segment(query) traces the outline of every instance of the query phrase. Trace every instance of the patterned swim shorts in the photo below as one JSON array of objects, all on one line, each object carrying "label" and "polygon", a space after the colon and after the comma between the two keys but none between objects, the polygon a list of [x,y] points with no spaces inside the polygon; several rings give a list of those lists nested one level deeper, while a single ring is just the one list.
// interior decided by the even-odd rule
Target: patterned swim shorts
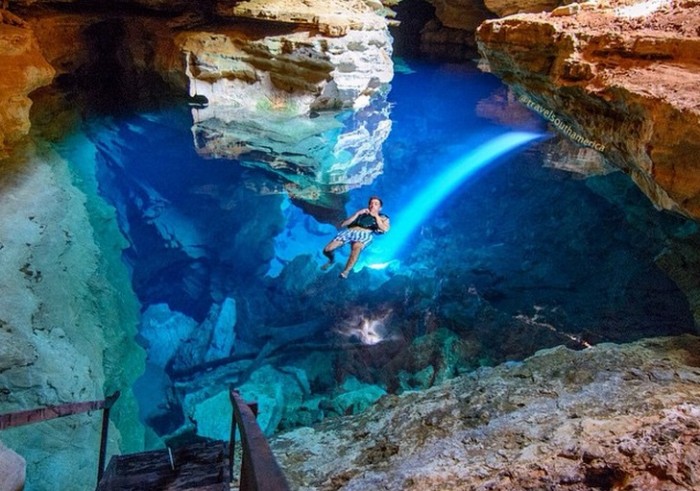
[{"label": "patterned swim shorts", "polygon": [[371,242],[374,234],[371,230],[354,228],[350,229],[343,230],[337,234],[334,240],[341,242],[344,244],[350,242],[360,242],[365,246]]}]

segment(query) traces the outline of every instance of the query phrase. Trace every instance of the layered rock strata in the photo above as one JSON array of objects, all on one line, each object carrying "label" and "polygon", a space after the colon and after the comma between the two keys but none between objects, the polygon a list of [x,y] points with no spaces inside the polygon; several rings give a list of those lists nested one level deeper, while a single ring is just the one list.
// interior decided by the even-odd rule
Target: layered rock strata
[{"label": "layered rock strata", "polygon": [[[303,26],[315,30],[329,37],[335,37],[347,35],[350,30],[363,31],[382,30],[386,28],[384,17],[389,12],[379,1],[349,0],[342,2],[328,2],[321,0],[280,0],[272,2],[263,0],[246,0],[242,2],[234,0],[220,0],[215,7],[217,13],[224,17],[250,18]],[[378,17],[377,12],[383,14]]]},{"label": "layered rock strata", "polygon": [[[50,63],[68,80],[78,80],[81,73],[96,72],[90,85],[78,88],[79,98],[93,90],[91,104],[143,101],[148,103],[161,98],[162,90],[152,79],[157,78],[174,94],[189,95],[199,103],[192,111],[194,146],[203,157],[237,160],[263,168],[277,176],[283,191],[300,200],[317,200],[326,193],[337,194],[372,181],[382,170],[381,146],[390,131],[389,107],[384,95],[393,76],[392,47],[386,19],[378,12],[361,2],[356,4],[327,5],[312,15],[305,3],[259,4],[248,2],[241,4],[219,4],[216,12],[226,20],[215,23],[194,22],[188,15],[167,20],[129,14],[106,19],[98,11],[87,14],[43,13],[28,18]],[[105,80],[101,72],[113,73]]]},{"label": "layered rock strata", "polygon": [[608,162],[628,173],[658,207],[675,211],[696,219],[700,217],[700,180],[696,171],[700,149],[700,100],[696,88],[700,80],[700,66],[696,55],[700,42],[697,26],[700,21],[700,6],[693,2],[679,1],[638,3],[611,1],[574,4],[556,9],[552,13],[520,14],[483,23],[477,32],[479,48],[492,70],[519,94],[523,103],[554,123],[556,128],[573,140],[602,152]]},{"label": "layered rock strata", "polygon": [[[369,96],[393,78],[391,41],[386,20],[360,2],[357,10],[335,12],[329,7],[313,13],[305,3],[285,4],[283,8],[269,3],[244,2],[229,9],[219,8],[222,15],[229,15],[239,22],[249,19],[259,21],[245,27],[209,28],[180,33],[175,40],[185,63],[184,70],[190,80],[189,88],[191,95],[202,95],[213,105],[228,105],[243,109],[255,108],[266,102],[288,114],[306,114],[310,110],[333,108],[364,107],[369,101]],[[332,12],[324,17],[323,10]]]},{"label": "layered rock strata", "polygon": [[[106,18],[97,11],[83,14],[42,12],[26,16],[48,60],[66,80],[78,80],[77,96],[96,106],[124,101],[150,101],[158,99],[163,91],[153,82],[154,76],[169,86],[172,93],[188,94],[200,103],[193,111],[194,146],[204,157],[233,159],[266,169],[277,176],[283,191],[300,200],[317,200],[327,194],[341,193],[372,181],[382,170],[381,146],[390,131],[389,107],[383,96],[393,76],[392,47],[385,7],[378,3],[355,2],[311,5],[307,2],[248,2],[218,2],[215,7],[219,22],[209,22],[194,12],[165,20],[145,15],[125,14]],[[80,86],[81,77],[95,71],[88,86]],[[62,119],[51,115],[58,125]]]},{"label": "layered rock strata", "polygon": [[[288,194],[297,199],[323,202],[324,194],[345,192],[351,188],[370,183],[382,170],[381,146],[390,131],[389,107],[380,95],[393,76],[392,47],[386,19],[364,2],[335,3],[293,2],[277,3],[249,1],[233,3],[222,2],[217,5],[218,15],[254,22],[246,27],[181,32],[176,36],[175,43],[185,63],[184,72],[189,78],[189,95],[206,98],[206,106],[193,110],[195,146],[204,157],[238,159],[249,165],[266,168],[279,177]],[[346,109],[349,114],[339,118],[318,111]]]},{"label": "layered rock strata", "polygon": [[3,17],[0,13],[0,64],[2,71],[0,78],[0,159],[8,157],[11,149],[20,139],[28,134],[30,128],[29,113],[32,103],[28,95],[32,91],[53,81],[54,69],[47,62],[41,52],[33,31],[25,27],[1,22]]},{"label": "layered rock strata", "polygon": [[537,13],[547,11],[551,11],[561,3],[559,0],[484,0],[484,4],[487,9],[495,14],[499,17],[503,17],[518,13]]},{"label": "layered rock strata", "polygon": [[353,490],[380,489],[429,490],[497,489],[564,489],[578,491],[600,488],[658,489],[681,491],[696,489],[700,478],[700,378],[698,374],[700,339],[689,335],[677,338],[654,338],[627,345],[603,344],[580,352],[561,347],[542,351],[521,363],[511,363],[466,374],[429,390],[382,398],[377,405],[361,415],[329,421],[316,427],[299,429],[274,438],[271,445],[296,490],[335,489]]}]

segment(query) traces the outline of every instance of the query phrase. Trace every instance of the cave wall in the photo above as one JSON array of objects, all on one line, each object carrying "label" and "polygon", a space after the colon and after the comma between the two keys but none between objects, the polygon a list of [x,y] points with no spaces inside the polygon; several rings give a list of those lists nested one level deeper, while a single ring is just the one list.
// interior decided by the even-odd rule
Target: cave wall
[{"label": "cave wall", "polygon": [[700,18],[700,7],[679,2],[646,15],[624,14],[624,2],[588,3],[581,7],[561,7],[550,13],[516,15],[505,19],[485,22],[478,30],[479,46],[492,71],[514,88],[525,105],[554,122],[558,130],[574,140],[600,151],[608,162],[625,171],[659,208],[669,209],[695,219],[700,218],[700,180],[696,171],[700,138],[698,100],[695,87],[699,81],[696,52],[700,42],[693,19]]},{"label": "cave wall", "polygon": [[[118,264],[122,245],[116,235],[108,248],[96,238],[110,235],[96,228],[100,219],[111,220],[111,211],[97,206],[88,188],[77,188],[61,156],[28,142],[30,101],[28,94],[56,79],[71,88],[81,104],[98,107],[105,99],[79,99],[92,75],[100,88],[99,69],[107,59],[121,67],[119,90],[109,95],[116,100],[154,99],[161,89],[193,95],[205,94],[219,108],[273,101],[290,108],[297,101],[296,111],[359,106],[391,78],[390,46],[375,50],[372,58],[360,58],[370,47],[387,42],[386,25],[361,5],[338,16],[310,16],[304,11],[276,11],[266,4],[221,2],[205,13],[232,23],[201,28],[202,12],[185,12],[185,2],[129,2],[164,15],[61,11],[31,11],[42,2],[11,2],[20,7],[28,26],[0,24],[4,60],[17,76],[1,76],[3,103],[0,112],[0,150],[4,152],[2,175],[3,223],[4,277],[14,279],[2,298],[8,303],[0,328],[6,364],[0,372],[2,384],[9,392],[0,394],[3,410],[100,397],[113,389],[129,385],[143,360],[128,354],[137,310],[133,298],[122,298],[127,287],[126,273]],[[569,127],[606,148],[605,159],[628,172],[657,205],[698,218],[696,164],[697,106],[694,94],[696,35],[666,40],[655,32],[625,39],[607,34],[591,38],[573,10],[487,22],[479,32],[480,47],[493,71],[530,100],[559,114]],[[42,135],[64,136],[79,119],[64,100],[49,102],[53,92],[45,92],[44,106],[35,113],[34,126],[42,126]],[[133,403],[125,395],[126,407],[115,418],[125,450],[143,445],[144,436],[133,416]],[[459,5],[435,4],[443,24],[462,36],[481,21],[461,19]],[[93,461],[81,451],[67,457],[56,477],[68,489],[82,489],[68,466],[71,460],[92,468]],[[98,57],[94,41],[109,32],[121,40],[116,51]],[[212,88],[257,83],[254,91],[228,99]],[[12,446],[45,446],[25,434],[2,438]],[[44,453],[29,454],[28,465],[36,474],[52,472],[42,464]],[[641,88],[623,77],[607,86],[608,77],[626,73],[643,76]],[[60,424],[57,446],[68,446],[75,434]],[[89,440],[97,430],[94,421],[81,422],[80,434]],[[510,13],[514,6],[495,7],[488,1],[485,8],[497,13]],[[659,93],[647,89],[657,80],[669,80]],[[679,79],[661,77],[679,69]],[[240,96],[257,93],[253,102]],[[675,89],[684,95],[665,97]],[[106,348],[120,345],[124,352]],[[477,15],[490,15],[479,7]],[[115,83],[102,81],[113,90]],[[672,81],[689,80],[681,86]]]},{"label": "cave wall", "polygon": [[0,80],[0,159],[7,158],[10,152],[10,148],[28,133],[30,127],[29,114],[32,102],[28,95],[32,91],[51,82],[53,78],[55,71],[42,54],[33,31],[16,25],[0,23],[0,64],[3,68]]},{"label": "cave wall", "polygon": [[[143,446],[144,430],[136,418],[135,401],[130,388],[143,363],[143,355],[133,341],[138,306],[130,291],[129,283],[119,256],[121,248],[112,210],[95,207],[93,200],[73,183],[74,176],[63,158],[47,146],[29,144],[16,148],[14,155],[3,161],[0,176],[2,215],[0,219],[0,250],[2,271],[0,329],[0,407],[3,413],[50,405],[102,399],[108,393],[121,389],[123,395],[114,410],[111,427],[110,452],[132,451]],[[101,423],[98,412],[4,431],[0,436],[3,442],[26,459],[30,487],[36,489],[87,489],[95,482],[75,469],[89,469],[86,474],[96,476],[98,446]],[[86,442],[77,447],[75,441]]]},{"label": "cave wall", "polygon": [[[694,3],[676,1],[648,13],[634,14],[635,1],[590,1],[581,4],[563,1],[484,0],[483,4],[471,2],[433,0],[436,19],[423,27],[421,49],[424,54],[452,59],[468,56],[470,43],[475,42],[489,69],[512,88],[522,104],[552,122],[553,129],[578,144],[597,151],[605,162],[627,173],[656,206],[696,219],[700,216],[700,182],[695,171],[697,165],[698,141],[697,60],[696,54],[700,40],[697,30],[698,7]],[[495,15],[505,19],[489,19]]]},{"label": "cave wall", "polygon": [[[98,198],[93,166],[96,150],[87,140],[75,142],[80,154],[63,155],[46,140],[80,137],[76,103],[65,99],[46,85],[80,66],[85,53],[65,29],[62,33],[41,31],[24,22],[0,23],[3,63],[0,120],[0,198],[3,212],[0,221],[0,266],[4,280],[0,286],[0,411],[4,413],[52,405],[101,399],[119,389],[122,395],[112,411],[108,451],[115,454],[143,449],[146,431],[140,422],[131,385],[142,370],[144,353],[133,341],[140,307],[131,291],[129,276],[121,260],[121,251],[126,245],[116,225],[114,211]],[[3,431],[0,439],[25,459],[28,489],[94,489],[101,424],[99,411]],[[33,33],[55,36],[46,44]]]},{"label": "cave wall", "polygon": [[[0,251],[6,284],[2,284],[3,313],[0,317],[0,411],[5,412],[62,403],[100,399],[117,389],[123,394],[112,412],[109,453],[125,453],[163,445],[141,425],[131,387],[144,368],[144,353],[134,342],[140,309],[130,287],[130,274],[121,260],[121,251],[128,245],[117,228],[114,211],[98,197],[94,162],[98,149],[85,132],[84,119],[122,106],[127,107],[197,93],[198,87],[250,83],[254,87],[233,100],[216,100],[217,90],[208,91],[210,103],[224,110],[249,103],[253,111],[266,101],[266,110],[279,99],[284,107],[296,106],[303,113],[313,109],[360,109],[393,77],[390,37],[383,18],[361,3],[339,16],[309,17],[308,22],[286,22],[284,18],[261,24],[261,6],[246,5],[248,18],[235,28],[218,25],[200,31],[191,27],[202,21],[168,12],[82,10],[69,6],[13,2],[23,16],[18,22],[0,24],[0,43],[4,43],[3,59],[12,70],[0,75],[4,100],[0,130],[3,215]],[[42,424],[48,431],[34,425],[0,434],[1,441],[25,458],[30,489],[94,489],[100,421],[96,415],[83,415]],[[238,47],[236,52],[212,50],[215,44]],[[217,18],[229,16],[222,5]],[[65,155],[66,148],[80,149]],[[243,70],[229,70],[235,64]]]}]

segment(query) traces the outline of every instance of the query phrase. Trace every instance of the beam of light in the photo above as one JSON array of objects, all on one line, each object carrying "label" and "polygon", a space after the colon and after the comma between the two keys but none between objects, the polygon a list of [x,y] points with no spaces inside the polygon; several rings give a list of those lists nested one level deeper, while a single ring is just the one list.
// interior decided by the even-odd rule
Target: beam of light
[{"label": "beam of light", "polygon": [[468,178],[480,169],[507,153],[544,135],[528,132],[510,132],[494,138],[465,154],[448,166],[446,170],[438,175],[421,191],[414,197],[412,201],[393,218],[390,231],[381,240],[381,250],[377,249],[375,257],[370,256],[362,263],[373,269],[381,269],[387,267],[398,254],[407,241],[417,228],[427,219],[430,214],[442,201]]}]

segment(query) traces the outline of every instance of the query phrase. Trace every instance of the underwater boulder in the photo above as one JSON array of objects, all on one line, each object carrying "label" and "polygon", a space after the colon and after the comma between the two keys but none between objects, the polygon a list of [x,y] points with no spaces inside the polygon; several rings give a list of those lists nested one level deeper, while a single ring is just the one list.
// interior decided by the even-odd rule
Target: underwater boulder
[{"label": "underwater boulder", "polygon": [[364,383],[351,376],[344,381],[340,389],[341,393],[332,399],[331,404],[333,411],[340,415],[358,414],[372,405],[383,396],[387,394],[385,389],[377,385]]},{"label": "underwater boulder", "polygon": [[[257,421],[264,434],[271,435],[276,432],[282,420],[297,411],[301,404],[304,392],[303,383],[299,383],[297,377],[286,374],[268,365],[266,365],[252,373],[248,381],[237,388],[244,401],[257,403],[258,407]],[[199,393],[189,394],[184,400],[185,411],[196,424],[198,435],[215,439],[228,440],[230,436],[230,427],[232,408],[227,389],[218,392],[212,396],[207,397],[205,393],[211,389],[206,388]]]},{"label": "underwater boulder", "polygon": [[191,335],[197,326],[196,321],[180,312],[172,311],[167,304],[150,305],[143,314],[139,333],[139,337],[146,348],[148,353],[148,363],[161,368],[165,368],[176,353],[178,349]]},{"label": "underwater boulder", "polygon": [[480,344],[472,340],[463,339],[454,332],[443,327],[433,332],[417,338],[397,355],[387,365],[385,370],[386,382],[389,387],[399,386],[402,390],[424,389],[453,377],[465,371],[476,367]]},{"label": "underwater boulder", "polygon": [[8,448],[0,441],[0,489],[8,491],[19,491],[24,489],[26,472],[26,463],[23,457],[19,455],[12,450]]}]

